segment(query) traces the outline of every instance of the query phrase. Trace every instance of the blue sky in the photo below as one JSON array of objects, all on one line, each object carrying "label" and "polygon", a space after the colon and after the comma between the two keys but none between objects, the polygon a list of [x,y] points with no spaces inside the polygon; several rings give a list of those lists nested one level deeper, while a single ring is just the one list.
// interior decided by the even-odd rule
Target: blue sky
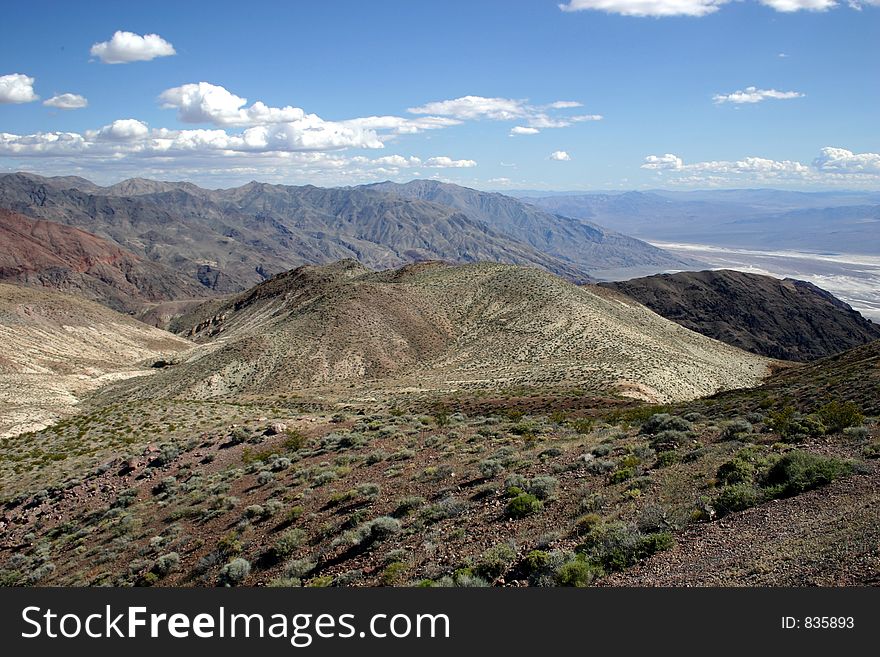
[{"label": "blue sky", "polygon": [[880,7],[875,0],[854,3],[811,0],[573,0],[564,10],[554,1],[410,2],[13,3],[5,7],[0,37],[0,171],[28,170],[49,175],[78,174],[105,184],[133,176],[191,180],[212,187],[240,184],[252,179],[299,184],[338,185],[432,177],[486,189],[602,189],[756,187],[880,189],[880,75]]}]

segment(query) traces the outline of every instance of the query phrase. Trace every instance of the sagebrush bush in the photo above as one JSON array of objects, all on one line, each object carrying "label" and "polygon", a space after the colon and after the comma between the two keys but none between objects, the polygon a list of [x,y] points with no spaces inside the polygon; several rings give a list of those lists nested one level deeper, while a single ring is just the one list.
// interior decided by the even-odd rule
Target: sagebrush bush
[{"label": "sagebrush bush", "polygon": [[515,547],[509,543],[501,543],[494,546],[481,555],[477,563],[475,570],[477,575],[489,581],[493,581],[509,570],[517,554]]},{"label": "sagebrush bush", "polygon": [[830,433],[841,433],[845,428],[859,425],[863,422],[864,418],[860,411],[859,407],[853,402],[842,402],[834,400],[820,408],[817,414],[827,428]]},{"label": "sagebrush bush", "polygon": [[251,566],[250,562],[243,558],[238,557],[225,564],[220,572],[218,583],[222,586],[230,587],[237,586],[245,581],[251,570]]},{"label": "sagebrush bush", "polygon": [[766,477],[766,486],[774,488],[773,496],[791,496],[830,483],[836,479],[852,472],[852,466],[847,462],[834,458],[803,451],[793,451],[780,458],[769,470]]},{"label": "sagebrush bush", "polygon": [[508,518],[515,519],[520,519],[539,512],[543,509],[543,503],[538,498],[531,494],[527,493],[523,493],[518,495],[509,501],[505,510],[505,514]]},{"label": "sagebrush bush", "polygon": [[179,554],[175,552],[160,555],[157,559],[154,568],[155,572],[161,577],[163,577],[178,569],[181,561]]},{"label": "sagebrush bush", "polygon": [[306,537],[305,531],[299,528],[294,528],[286,531],[278,538],[272,547],[272,556],[276,559],[283,559],[288,557],[298,548],[302,545]]},{"label": "sagebrush bush", "polygon": [[743,419],[739,418],[728,422],[723,425],[720,437],[722,441],[737,440],[741,440],[753,432],[753,424]]},{"label": "sagebrush bush", "polygon": [[766,498],[765,492],[760,488],[751,483],[740,482],[724,486],[714,500],[713,506],[718,516],[722,517],[730,513],[744,510],[762,503]]},{"label": "sagebrush bush", "polygon": [[595,564],[590,562],[582,555],[575,555],[560,566],[555,573],[555,581],[558,586],[575,587],[584,587],[588,586],[599,577],[604,574],[601,568]]},{"label": "sagebrush bush", "polygon": [[693,426],[690,422],[681,417],[665,413],[658,413],[651,416],[648,420],[643,423],[640,433],[654,435],[662,431],[673,430],[687,432],[692,430]]}]

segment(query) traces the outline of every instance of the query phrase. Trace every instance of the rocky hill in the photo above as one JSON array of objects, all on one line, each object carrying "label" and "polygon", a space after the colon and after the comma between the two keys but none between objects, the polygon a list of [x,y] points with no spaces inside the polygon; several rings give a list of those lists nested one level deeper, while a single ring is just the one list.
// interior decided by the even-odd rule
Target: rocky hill
[{"label": "rocky hill", "polygon": [[56,419],[72,412],[79,399],[85,394],[112,381],[155,372],[148,364],[157,359],[166,358],[191,346],[186,340],[149,326],[98,304],[63,293],[0,283],[0,437],[42,427]]},{"label": "rocky hill", "polygon": [[36,220],[5,210],[0,210],[0,281],[48,288],[76,294],[99,302],[120,312],[137,313],[158,302],[208,295],[210,291],[168,268],[133,254],[108,241],[79,229],[52,221]]},{"label": "rocky hill", "polygon": [[173,330],[204,345],[128,396],[179,395],[201,398],[280,393],[315,387],[339,388],[357,383],[365,388],[502,388],[523,385],[574,385],[656,401],[688,399],[731,387],[754,385],[766,374],[768,361],[706,338],[662,318],[638,304],[598,287],[590,291],[538,270],[495,264],[453,266],[442,263],[424,263],[376,273],[351,260],[323,267],[305,266],[278,276],[228,300],[209,302],[174,322]]},{"label": "rocky hill", "polygon": [[601,285],[626,294],[659,314],[692,330],[754,353],[773,358],[796,361],[806,361],[834,354],[880,338],[880,326],[864,318],[848,305],[827,292],[808,282],[726,270],[664,274]]}]

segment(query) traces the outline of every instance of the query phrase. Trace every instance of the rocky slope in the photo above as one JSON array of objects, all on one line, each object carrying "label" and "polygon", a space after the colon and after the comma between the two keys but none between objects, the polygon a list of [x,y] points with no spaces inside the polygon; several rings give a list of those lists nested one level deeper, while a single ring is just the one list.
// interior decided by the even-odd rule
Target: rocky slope
[{"label": "rocky slope", "polygon": [[206,398],[253,394],[277,394],[305,388],[350,386],[356,382],[365,390],[378,387],[429,389],[454,388],[502,388],[523,385],[575,385],[657,401],[688,399],[724,388],[757,384],[766,373],[768,361],[706,338],[666,320],[634,302],[598,287],[590,291],[538,270],[493,264],[455,266],[431,262],[375,273],[351,260],[324,267],[308,266],[289,271],[228,300],[209,302],[176,321],[172,329],[204,345],[143,386],[143,390],[124,392],[136,396],[171,395]]},{"label": "rocky slope", "polygon": [[135,313],[154,303],[176,299],[208,295],[210,291],[191,280],[167,268],[135,255],[103,239],[79,229],[55,222],[32,219],[6,210],[0,210],[0,281],[48,288],[73,293],[99,302],[121,312]]},{"label": "rocky slope", "polygon": [[69,295],[47,290],[0,284],[0,437],[37,429],[71,412],[83,395],[111,381],[155,372],[147,362],[168,357],[191,346],[186,340],[144,324],[92,302]]},{"label": "rocky slope", "polygon": [[754,353],[773,358],[796,361],[806,361],[834,354],[880,338],[880,327],[866,319],[848,305],[827,292],[808,282],[726,270],[663,274],[620,282],[600,284],[630,296],[659,314],[690,329]]}]

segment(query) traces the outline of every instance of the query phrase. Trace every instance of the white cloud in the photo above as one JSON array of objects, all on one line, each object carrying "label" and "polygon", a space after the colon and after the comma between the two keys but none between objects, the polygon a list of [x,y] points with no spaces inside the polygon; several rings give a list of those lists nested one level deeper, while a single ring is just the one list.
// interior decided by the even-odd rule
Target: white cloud
[{"label": "white cloud", "polygon": [[446,156],[429,157],[424,163],[425,166],[435,168],[471,168],[477,166],[477,164],[474,160],[464,159],[454,160]]},{"label": "white cloud", "polygon": [[759,89],[753,85],[743,90],[739,90],[728,94],[718,94],[713,97],[713,101],[718,104],[728,103],[741,104],[747,103],[752,104],[757,103],[769,99],[775,99],[780,100],[800,98],[804,97],[804,93],[793,91],[778,91],[774,89]]},{"label": "white cloud", "polygon": [[555,151],[549,156],[551,160],[558,161],[570,161],[571,159],[570,155],[565,151],[557,150],[559,151]]},{"label": "white cloud", "polygon": [[281,108],[268,107],[259,100],[246,109],[247,100],[232,93],[223,87],[205,82],[198,82],[168,89],[160,94],[159,99],[162,103],[162,108],[178,110],[178,120],[188,123],[212,123],[219,126],[233,126],[256,125],[298,121],[304,118],[305,112],[299,108],[288,106]]},{"label": "white cloud", "polygon": [[143,36],[127,31],[116,31],[110,40],[93,44],[89,52],[93,57],[97,57],[105,64],[118,64],[139,61],[147,61],[160,57],[175,55],[176,51],[172,45],[157,34],[147,34]]},{"label": "white cloud", "polygon": [[413,119],[395,116],[372,116],[345,120],[344,124],[357,126],[369,129],[387,131],[394,135],[415,134],[428,130],[438,129],[461,124],[463,121],[447,117],[427,116]]},{"label": "white cloud", "polygon": [[149,135],[149,129],[147,124],[135,119],[122,119],[116,120],[97,131],[85,133],[88,138],[100,140],[130,142],[136,140],[143,139]]},{"label": "white cloud", "polygon": [[866,153],[856,154],[846,149],[831,147],[821,148],[820,154],[812,163],[814,167],[820,171],[838,173],[867,173],[880,174],[880,154],[874,153]]},{"label": "white cloud", "polygon": [[540,133],[539,129],[532,127],[518,126],[514,126],[510,131],[510,136],[521,135],[532,135]]},{"label": "white cloud", "polygon": [[673,154],[667,154],[669,153],[660,156],[652,155],[647,156],[644,163],[641,168],[655,170],[680,169],[682,168],[683,162],[681,158]]},{"label": "white cloud", "polygon": [[524,101],[504,98],[490,98],[478,96],[465,96],[449,100],[430,102],[421,106],[409,108],[408,112],[415,114],[430,114],[442,116],[450,116],[460,120],[473,120],[485,118],[496,120],[514,120],[528,115]]},{"label": "white cloud", "polygon": [[34,78],[26,75],[16,73],[0,76],[0,104],[15,104],[31,102],[39,99],[33,90]]},{"label": "white cloud", "polygon": [[86,98],[81,95],[70,93],[63,93],[52,97],[44,101],[42,105],[64,110],[71,110],[84,108],[88,106],[88,102]]},{"label": "white cloud", "polygon": [[408,112],[415,114],[431,114],[440,117],[447,117],[460,121],[474,120],[519,121],[527,125],[511,128],[510,135],[536,134],[540,129],[551,128],[564,128],[580,122],[601,120],[603,116],[596,114],[569,116],[557,114],[551,115],[547,110],[556,111],[579,107],[583,105],[576,101],[558,101],[542,106],[530,105],[526,100],[503,98],[493,98],[478,96],[466,96],[455,99],[431,102],[421,106],[409,108]]},{"label": "white cloud", "polygon": [[678,155],[666,154],[661,156],[651,155],[645,158],[641,168],[655,171],[672,183],[691,185],[709,184],[715,185],[751,183],[773,183],[786,182],[837,185],[863,185],[875,188],[880,181],[880,153],[856,153],[842,148],[824,147],[810,165],[791,160],[776,160],[758,157],[746,157],[740,160],[730,161],[726,160],[685,163]]},{"label": "white cloud", "polygon": [[780,12],[789,13],[803,10],[810,11],[825,11],[838,5],[835,0],[758,0],[762,4],[772,8]]},{"label": "white cloud", "polygon": [[629,16],[704,16],[714,12],[729,0],[571,0],[566,4],[559,4],[560,9],[566,12],[593,10]]}]

